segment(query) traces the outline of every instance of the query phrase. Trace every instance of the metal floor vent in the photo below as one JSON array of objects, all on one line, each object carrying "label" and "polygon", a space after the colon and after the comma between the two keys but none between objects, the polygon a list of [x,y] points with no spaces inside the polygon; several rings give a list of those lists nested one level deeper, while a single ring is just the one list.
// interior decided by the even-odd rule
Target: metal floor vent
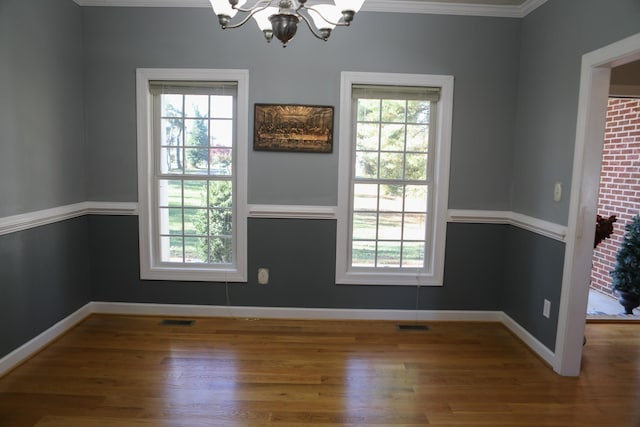
[{"label": "metal floor vent", "polygon": [[430,329],[427,325],[417,324],[398,324],[397,327],[400,330],[417,330],[426,331]]},{"label": "metal floor vent", "polygon": [[161,321],[161,325],[168,326],[192,326],[195,322],[195,320],[173,319],[164,319]]}]

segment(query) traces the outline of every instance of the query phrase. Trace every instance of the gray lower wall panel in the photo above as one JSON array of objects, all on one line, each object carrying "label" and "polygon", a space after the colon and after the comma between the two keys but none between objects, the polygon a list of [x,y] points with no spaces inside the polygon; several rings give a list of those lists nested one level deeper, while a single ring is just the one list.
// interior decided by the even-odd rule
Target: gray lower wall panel
[{"label": "gray lower wall panel", "polygon": [[6,355],[66,317],[90,301],[89,267],[87,222],[89,218],[83,217],[0,236],[0,358]]},{"label": "gray lower wall panel", "polygon": [[[565,244],[512,226],[505,243],[506,256],[505,261],[505,274],[504,287],[500,304],[502,310],[552,351],[554,351],[558,322],[559,307],[562,282]],[[545,298],[551,302],[551,309],[550,318],[543,317],[543,302]]]},{"label": "gray lower wall panel", "polygon": [[[4,356],[92,300],[99,301],[145,303],[288,307],[382,309],[461,310],[503,310],[552,351],[555,346],[564,244],[511,226],[486,224],[448,224],[444,287],[421,287],[417,293],[415,287],[336,285],[334,280],[336,223],[332,220],[249,219],[249,282],[244,284],[229,284],[229,302],[223,284],[200,282],[145,281],[139,279],[138,218],[134,216],[95,216],[84,217],[10,234],[0,238],[0,357]],[[256,284],[258,267],[270,268],[270,284],[265,286]],[[544,297],[552,302],[551,319],[546,319],[541,316]]]},{"label": "gray lower wall panel", "polygon": [[[236,306],[388,309],[414,309],[416,305],[416,287],[344,285],[335,285],[335,252],[336,222],[331,220],[250,219],[248,226],[248,258],[249,280],[247,284],[229,283],[230,304]],[[200,282],[145,281],[139,279],[138,232],[137,217],[94,216],[90,218],[93,300],[101,301],[180,304],[226,305],[225,285]],[[500,225],[449,224],[444,287],[421,287],[417,307],[424,310],[499,310],[499,295],[503,278],[502,248],[508,227]],[[257,270],[260,266],[270,269],[270,284],[257,285]]]}]

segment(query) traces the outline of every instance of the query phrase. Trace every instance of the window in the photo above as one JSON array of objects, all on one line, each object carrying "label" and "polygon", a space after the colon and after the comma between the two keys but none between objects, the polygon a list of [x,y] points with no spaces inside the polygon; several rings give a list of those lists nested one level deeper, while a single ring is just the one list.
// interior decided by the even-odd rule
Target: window
[{"label": "window", "polygon": [[421,285],[441,285],[443,275],[449,164],[449,156],[453,78],[445,76],[363,73],[347,73],[342,73],[339,196],[336,282],[348,284]]},{"label": "window", "polygon": [[248,78],[246,71],[228,70],[156,70],[140,69],[138,73],[138,140],[141,277],[147,279],[218,281],[246,281],[246,134],[248,110],[247,92]]}]

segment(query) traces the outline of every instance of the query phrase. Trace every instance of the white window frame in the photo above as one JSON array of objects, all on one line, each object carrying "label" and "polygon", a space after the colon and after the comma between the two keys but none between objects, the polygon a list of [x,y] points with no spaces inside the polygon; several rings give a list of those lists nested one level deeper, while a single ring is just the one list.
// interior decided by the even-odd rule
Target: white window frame
[{"label": "white window frame", "polygon": [[[336,284],[438,286],[443,286],[449,183],[450,155],[453,107],[454,76],[390,73],[341,72],[339,162],[336,257]],[[441,87],[440,99],[437,104],[437,112],[431,125],[436,133],[430,163],[434,168],[430,211],[433,215],[428,225],[427,255],[424,268],[416,269],[372,268],[365,271],[361,269],[351,269],[349,265],[350,254],[351,227],[350,223],[352,204],[355,111],[352,98],[352,86],[359,84],[405,86]]]},{"label": "white window frame", "polygon": [[[248,70],[225,69],[136,69],[138,183],[140,274],[142,279],[157,280],[174,280],[220,282],[247,282],[247,175],[249,98],[248,94],[249,80]],[[153,138],[153,96],[148,85],[154,80],[169,81],[208,81],[237,82],[237,112],[234,145],[234,159],[233,168],[234,190],[233,194],[235,255],[233,264],[223,267],[213,265],[191,264],[161,263],[157,248],[159,237],[156,232],[157,210],[156,202],[158,198],[157,189],[155,185],[155,150]]]}]

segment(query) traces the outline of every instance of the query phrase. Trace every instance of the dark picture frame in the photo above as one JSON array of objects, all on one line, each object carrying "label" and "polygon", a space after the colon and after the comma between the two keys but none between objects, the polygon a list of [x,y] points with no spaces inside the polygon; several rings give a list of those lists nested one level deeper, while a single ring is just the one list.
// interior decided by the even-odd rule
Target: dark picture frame
[{"label": "dark picture frame", "polygon": [[254,150],[261,151],[277,151],[296,152],[329,153],[333,152],[333,126],[334,106],[323,106],[288,104],[255,104],[254,110]]}]

